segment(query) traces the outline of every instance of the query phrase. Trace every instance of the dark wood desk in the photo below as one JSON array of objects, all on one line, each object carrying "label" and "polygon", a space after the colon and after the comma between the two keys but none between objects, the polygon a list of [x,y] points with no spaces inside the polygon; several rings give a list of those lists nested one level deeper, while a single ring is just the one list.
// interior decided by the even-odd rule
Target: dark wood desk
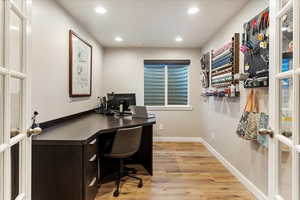
[{"label": "dark wood desk", "polygon": [[101,167],[105,166],[99,155],[101,155],[101,146],[106,137],[103,136],[110,134],[114,134],[119,128],[128,128],[138,126],[143,126],[142,144],[139,151],[133,158],[133,162],[143,165],[151,176],[153,172],[152,161],[153,125],[156,119],[133,119],[130,117],[120,117],[108,116],[91,113],[46,129],[41,135],[33,137],[32,168],[32,200],[93,200],[97,192],[101,180],[105,174],[101,173]]}]

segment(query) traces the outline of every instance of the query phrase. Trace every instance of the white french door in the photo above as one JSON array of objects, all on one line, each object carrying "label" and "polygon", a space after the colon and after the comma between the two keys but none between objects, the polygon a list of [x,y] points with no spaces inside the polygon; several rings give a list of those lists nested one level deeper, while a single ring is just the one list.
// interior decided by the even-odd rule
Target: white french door
[{"label": "white french door", "polygon": [[31,138],[27,136],[26,132],[30,124],[29,106],[30,102],[29,97],[28,56],[27,54],[28,38],[30,31],[28,16],[31,9],[31,0],[0,0],[0,200],[22,199],[31,200]]},{"label": "white french door", "polygon": [[270,140],[269,163],[269,199],[284,200],[300,200],[299,185],[299,158],[300,154],[299,119],[299,111],[300,107],[299,94],[300,68],[299,55],[299,20],[300,0],[270,0],[270,12],[271,16],[270,29],[271,36],[270,51],[270,88],[269,92],[270,98],[270,125],[273,129],[274,133],[274,138]]}]

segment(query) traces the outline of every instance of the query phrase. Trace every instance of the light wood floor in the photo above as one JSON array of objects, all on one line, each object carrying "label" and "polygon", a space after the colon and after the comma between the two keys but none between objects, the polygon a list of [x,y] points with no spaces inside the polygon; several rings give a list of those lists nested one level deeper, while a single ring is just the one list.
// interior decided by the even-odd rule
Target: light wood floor
[{"label": "light wood floor", "polygon": [[121,195],[117,198],[113,198],[112,193],[114,190],[114,183],[110,183],[102,185],[97,194],[96,200],[111,200],[115,199],[128,200],[253,200],[255,199],[235,177],[214,157],[208,151],[203,145],[196,143],[155,143],[154,148],[154,177],[144,176],[144,171],[140,176],[144,181],[144,188],[137,188],[136,181],[128,178],[123,184],[121,188]]}]

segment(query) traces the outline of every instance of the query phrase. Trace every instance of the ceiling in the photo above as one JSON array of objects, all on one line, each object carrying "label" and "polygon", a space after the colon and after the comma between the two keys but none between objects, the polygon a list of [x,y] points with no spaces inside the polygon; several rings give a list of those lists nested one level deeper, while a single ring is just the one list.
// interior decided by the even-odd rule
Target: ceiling
[{"label": "ceiling", "polygon": [[[200,47],[228,20],[242,7],[246,4],[248,0],[55,0],[62,6],[74,17],[105,47]],[[95,12],[96,6],[102,6],[108,11],[105,15],[100,15]],[[188,15],[187,10],[191,7],[197,7],[201,10],[195,15]],[[114,38],[118,36],[123,37],[123,42],[116,42]],[[182,36],[183,42],[175,42],[176,36]]]}]

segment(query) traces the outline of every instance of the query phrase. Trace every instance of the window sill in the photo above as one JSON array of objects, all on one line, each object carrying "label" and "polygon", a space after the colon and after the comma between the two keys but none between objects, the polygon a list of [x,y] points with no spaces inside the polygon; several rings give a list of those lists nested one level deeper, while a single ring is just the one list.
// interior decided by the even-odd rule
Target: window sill
[{"label": "window sill", "polygon": [[187,106],[147,106],[147,110],[150,111],[192,111],[193,109],[193,107],[189,105]]}]

